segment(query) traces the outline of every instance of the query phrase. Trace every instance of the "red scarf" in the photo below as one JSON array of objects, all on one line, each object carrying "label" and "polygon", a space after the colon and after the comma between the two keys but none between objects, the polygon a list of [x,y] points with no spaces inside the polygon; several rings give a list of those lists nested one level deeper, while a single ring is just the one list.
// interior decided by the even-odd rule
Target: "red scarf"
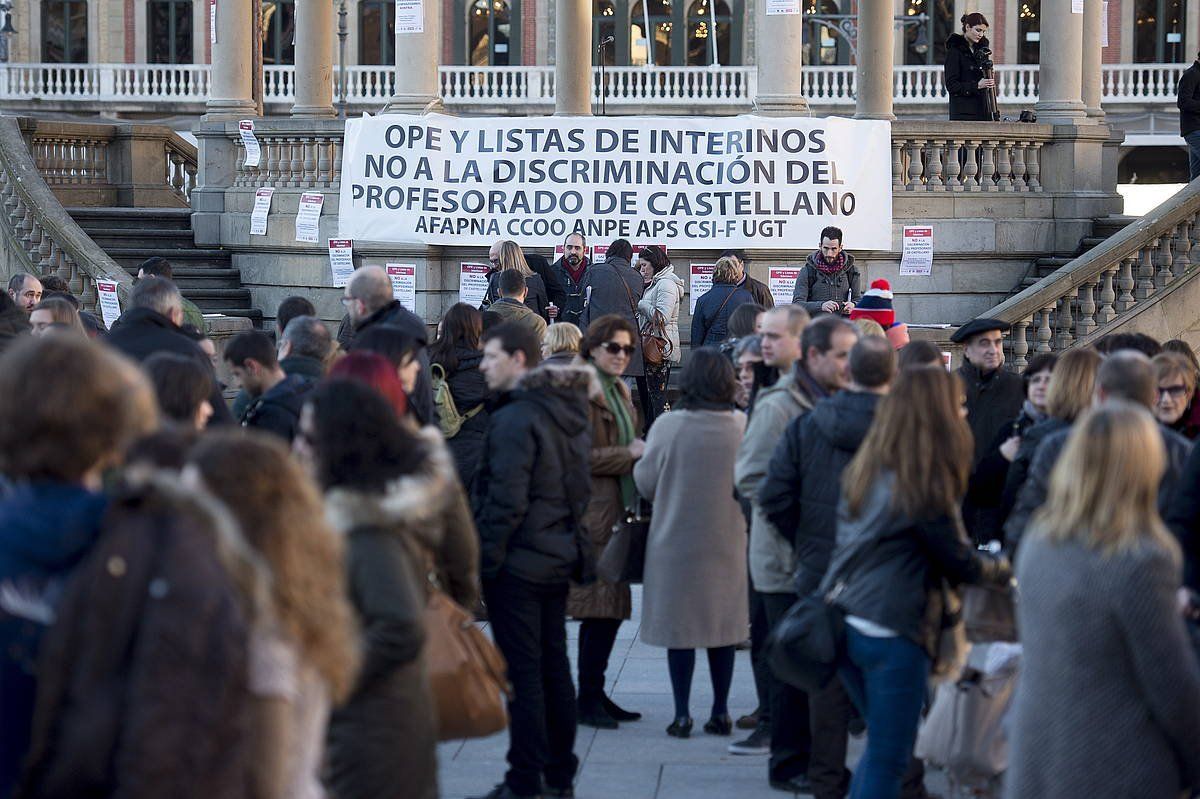
[{"label": "red scarf", "polygon": [[827,263],[822,253],[818,252],[815,259],[816,266],[821,273],[828,275],[834,275],[839,273],[845,269],[846,265],[846,255],[843,249],[838,255],[832,263]]},{"label": "red scarf", "polygon": [[588,265],[587,258],[581,258],[577,269],[571,266],[564,256],[562,263],[572,280],[577,284],[581,282]]}]

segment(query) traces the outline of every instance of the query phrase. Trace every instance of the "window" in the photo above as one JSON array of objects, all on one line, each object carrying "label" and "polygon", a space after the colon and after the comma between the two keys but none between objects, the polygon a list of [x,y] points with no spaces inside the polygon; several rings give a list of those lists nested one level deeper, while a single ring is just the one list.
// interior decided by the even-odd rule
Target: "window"
[{"label": "window", "polygon": [[263,43],[263,62],[268,65],[295,64],[295,0],[263,0],[262,5],[264,38]]},{"label": "window", "polygon": [[86,0],[44,0],[42,7],[42,61],[50,63],[84,63],[88,61],[88,17]]},{"label": "window", "polygon": [[473,0],[468,9],[468,26],[467,43],[468,63],[473,66],[520,64],[519,52],[515,57],[511,50],[514,45],[513,33],[516,28],[507,0]]},{"label": "window", "polygon": [[[617,64],[616,9],[613,0],[593,0],[593,41],[597,44],[593,49],[593,65],[598,65],[602,53],[605,66],[613,66]],[[609,37],[613,37],[613,42],[602,47],[601,44]]]},{"label": "window", "polygon": [[850,52],[848,43],[837,29],[844,18],[850,19],[849,15],[843,14],[836,0],[806,0],[803,9],[807,21],[804,31],[805,39],[803,45],[804,63],[817,66],[826,65],[850,64]]},{"label": "window", "polygon": [[652,32],[649,43],[653,53],[653,64],[663,66],[672,64],[672,35],[674,27],[672,10],[670,0],[649,0],[648,7],[640,0],[631,8],[629,33],[630,37],[630,62],[635,65],[643,65],[647,63],[648,42],[645,34],[647,19]]},{"label": "window", "polygon": [[149,63],[188,64],[193,63],[192,12],[192,0],[149,0],[147,7],[148,25],[147,59]]},{"label": "window", "polygon": [[375,64],[395,64],[395,5],[394,0],[359,0],[359,63],[364,65]]},{"label": "window", "polygon": [[[724,0],[695,0],[688,11],[687,28],[687,65],[692,66],[706,65],[713,63],[728,63],[730,53],[731,17],[729,6]],[[715,16],[715,36],[713,32],[713,16]]]},{"label": "window", "polygon": [[1138,63],[1177,63],[1191,60],[1184,52],[1185,0],[1137,0],[1135,6],[1134,61]]},{"label": "window", "polygon": [[1018,4],[1018,64],[1040,64],[1040,0],[1021,0]]},{"label": "window", "polygon": [[907,0],[904,12],[907,19],[925,17],[915,24],[904,24],[903,31],[905,44],[904,63],[913,65],[943,64],[945,60],[945,44],[950,35],[961,30],[955,21],[953,0]]}]

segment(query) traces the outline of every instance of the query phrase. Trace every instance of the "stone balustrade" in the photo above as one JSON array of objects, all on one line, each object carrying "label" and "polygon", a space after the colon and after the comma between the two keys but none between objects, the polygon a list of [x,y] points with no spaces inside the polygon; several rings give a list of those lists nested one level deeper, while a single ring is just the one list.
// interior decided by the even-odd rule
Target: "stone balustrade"
[{"label": "stone balustrade", "polygon": [[296,189],[338,188],[340,184],[343,138],[343,129],[339,126],[323,125],[304,120],[290,121],[279,120],[257,126],[256,134],[261,150],[258,166],[245,166],[246,153],[239,138],[233,137],[237,144],[236,176],[232,183],[234,187]]},{"label": "stone balustrade", "polygon": [[1054,137],[1051,126],[1001,123],[947,123],[937,126],[897,123],[893,125],[892,152],[893,192],[1039,193],[1044,190],[1040,180],[1042,147]]}]

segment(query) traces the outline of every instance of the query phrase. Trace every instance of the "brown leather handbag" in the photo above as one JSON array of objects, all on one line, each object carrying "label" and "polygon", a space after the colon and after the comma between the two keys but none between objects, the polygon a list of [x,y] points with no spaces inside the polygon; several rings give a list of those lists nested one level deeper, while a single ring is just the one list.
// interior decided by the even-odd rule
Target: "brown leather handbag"
[{"label": "brown leather handbag", "polygon": [[666,323],[661,312],[655,309],[653,317],[644,324],[640,331],[644,362],[653,366],[659,366],[666,362],[672,353],[673,347],[666,333]]}]

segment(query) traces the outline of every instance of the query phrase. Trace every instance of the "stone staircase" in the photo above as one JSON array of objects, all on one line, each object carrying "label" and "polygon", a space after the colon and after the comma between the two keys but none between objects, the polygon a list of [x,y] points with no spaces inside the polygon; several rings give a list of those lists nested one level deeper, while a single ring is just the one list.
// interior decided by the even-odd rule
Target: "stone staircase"
[{"label": "stone staircase", "polygon": [[1078,250],[1070,257],[1062,257],[1054,256],[1039,258],[1030,271],[1013,290],[1010,296],[1014,296],[1071,263],[1074,259],[1090,251],[1104,242],[1138,219],[1138,217],[1123,215],[1112,215],[1094,220],[1093,234],[1082,239]]},{"label": "stone staircase", "polygon": [[162,256],[172,263],[175,281],[185,297],[194,303],[203,313],[248,318],[255,327],[262,327],[262,311],[252,307],[250,291],[242,287],[240,271],[232,266],[231,253],[226,249],[196,247],[191,226],[191,210],[187,208],[169,208],[79,207],[66,210],[84,232],[118,264],[135,277],[140,263],[153,256]]}]

